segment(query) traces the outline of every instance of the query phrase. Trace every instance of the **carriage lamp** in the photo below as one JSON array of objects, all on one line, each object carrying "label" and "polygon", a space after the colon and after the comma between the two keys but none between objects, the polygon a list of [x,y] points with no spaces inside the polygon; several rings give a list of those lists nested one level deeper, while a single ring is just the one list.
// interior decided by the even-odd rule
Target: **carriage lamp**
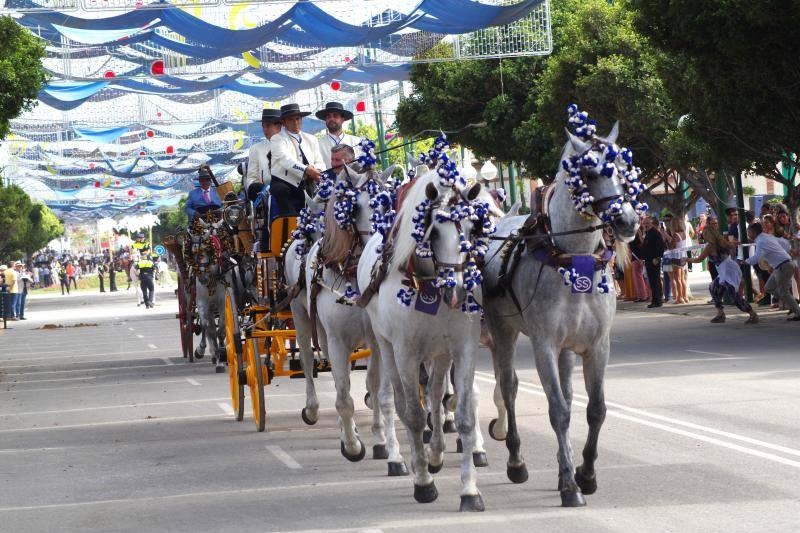
[{"label": "carriage lamp", "polygon": [[225,208],[223,212],[223,218],[226,223],[227,224],[232,227],[237,227],[244,218],[244,210],[241,206],[237,205],[230,205]]}]

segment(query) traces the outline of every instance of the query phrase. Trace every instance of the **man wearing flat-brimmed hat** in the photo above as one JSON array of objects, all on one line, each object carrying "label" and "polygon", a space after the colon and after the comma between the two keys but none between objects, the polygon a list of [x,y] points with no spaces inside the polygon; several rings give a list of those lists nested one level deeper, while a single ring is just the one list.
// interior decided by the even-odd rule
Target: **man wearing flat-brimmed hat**
[{"label": "man wearing flat-brimmed hat", "polygon": [[318,182],[322,171],[326,169],[316,137],[301,131],[303,117],[307,116],[311,113],[301,111],[298,104],[288,104],[281,107],[283,130],[271,139],[272,165],[272,177],[270,185],[271,207],[271,217],[297,214],[305,205],[304,187],[308,181]]},{"label": "man wearing flat-brimmed hat", "polygon": [[343,131],[343,123],[353,118],[353,113],[344,109],[344,106],[338,102],[328,102],[324,108],[316,113],[316,117],[325,122],[327,130],[326,135],[319,140],[320,150],[327,169],[332,167],[331,158],[331,151],[333,147],[342,144],[348,145],[354,149],[356,153],[357,158],[360,154],[359,145],[360,139]]},{"label": "man wearing flat-brimmed hat", "polygon": [[184,208],[190,223],[191,223],[197,214],[202,214],[210,210],[221,209],[222,203],[215,189],[211,187],[213,176],[211,169],[208,165],[201,165],[198,176],[199,186],[190,192]]},{"label": "man wearing flat-brimmed hat", "polygon": [[281,112],[277,109],[263,109],[262,114],[261,124],[265,139],[250,148],[244,186],[248,199],[254,202],[264,185],[271,183],[271,138],[279,133],[282,127]]}]

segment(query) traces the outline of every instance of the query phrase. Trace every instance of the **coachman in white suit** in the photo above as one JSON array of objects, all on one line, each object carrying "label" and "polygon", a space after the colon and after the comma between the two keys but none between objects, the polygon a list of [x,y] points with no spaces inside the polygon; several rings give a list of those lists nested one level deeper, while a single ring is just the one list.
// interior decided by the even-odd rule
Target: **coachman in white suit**
[{"label": "coachman in white suit", "polygon": [[311,114],[300,110],[298,104],[288,104],[281,107],[281,117],[284,130],[271,138],[271,167],[272,175],[270,187],[271,203],[271,218],[286,215],[296,215],[305,205],[304,189],[308,183],[319,181],[321,173],[327,168],[321,154],[317,138],[301,131],[302,118]]},{"label": "coachman in white suit", "polygon": [[281,131],[282,125],[280,109],[263,109],[261,124],[265,140],[253,145],[249,151],[247,170],[244,183],[244,187],[249,200],[254,201],[265,185],[269,185],[271,180],[271,144],[270,139]]},{"label": "coachman in white suit", "polygon": [[331,151],[333,147],[342,144],[352,147],[356,153],[356,157],[362,154],[359,148],[360,139],[353,135],[348,134],[343,131],[343,123],[353,118],[353,113],[345,109],[341,103],[337,102],[328,102],[324,108],[316,113],[316,117],[325,122],[327,130],[325,135],[319,141],[321,153],[327,169],[332,168],[331,159]]}]

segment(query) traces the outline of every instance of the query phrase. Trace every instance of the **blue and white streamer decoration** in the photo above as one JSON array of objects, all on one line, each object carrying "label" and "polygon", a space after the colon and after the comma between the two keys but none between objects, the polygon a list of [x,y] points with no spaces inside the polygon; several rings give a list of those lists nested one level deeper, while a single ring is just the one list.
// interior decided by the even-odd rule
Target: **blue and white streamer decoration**
[{"label": "blue and white streamer decoration", "polygon": [[363,138],[359,143],[358,147],[360,148],[362,154],[357,159],[358,162],[364,170],[369,170],[374,169],[378,160],[375,151],[375,142],[367,138]]}]

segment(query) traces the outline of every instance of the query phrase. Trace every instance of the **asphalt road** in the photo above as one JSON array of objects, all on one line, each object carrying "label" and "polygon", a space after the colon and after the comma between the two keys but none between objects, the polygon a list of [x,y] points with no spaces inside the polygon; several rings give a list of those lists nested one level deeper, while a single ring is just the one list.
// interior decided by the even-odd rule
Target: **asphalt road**
[{"label": "asphalt road", "polygon": [[[557,488],[556,444],[526,339],[519,344],[521,389],[518,406],[524,453],[531,476],[527,484],[513,485],[505,477],[505,444],[489,440],[486,428],[493,415],[491,363],[484,352],[476,377],[481,388],[481,425],[486,436],[490,467],[479,470],[479,482],[488,510],[481,514],[458,514],[459,473],[453,434],[449,436],[444,469],[436,477],[440,499],[426,506],[413,502],[411,478],[387,478],[385,461],[348,462],[340,455],[331,374],[321,374],[318,385],[322,407],[320,423],[306,427],[299,417],[304,397],[303,381],[283,379],[269,387],[267,432],[257,433],[248,409],[244,423],[230,417],[227,376],[214,373],[210,362],[185,363],[180,354],[174,298],[164,292],[153,310],[137,308],[130,294],[32,298],[26,322],[16,322],[0,334],[0,531],[368,531],[548,531],[797,531],[800,524],[800,366],[800,330],[775,311],[756,326],[743,326],[743,317],[730,314],[727,325],[707,324],[712,312],[708,306],[676,306],[649,313],[639,304],[620,311],[614,328],[612,360],[607,373],[608,418],[601,434],[597,494],[588,497],[586,509],[561,509]],[[361,432],[370,448],[369,412],[363,404],[364,372],[355,373],[353,389]],[[574,449],[581,450],[586,434],[583,395],[575,395],[572,437]],[[580,368],[576,368],[575,391],[582,390]],[[75,327],[36,330],[46,323]]]}]

